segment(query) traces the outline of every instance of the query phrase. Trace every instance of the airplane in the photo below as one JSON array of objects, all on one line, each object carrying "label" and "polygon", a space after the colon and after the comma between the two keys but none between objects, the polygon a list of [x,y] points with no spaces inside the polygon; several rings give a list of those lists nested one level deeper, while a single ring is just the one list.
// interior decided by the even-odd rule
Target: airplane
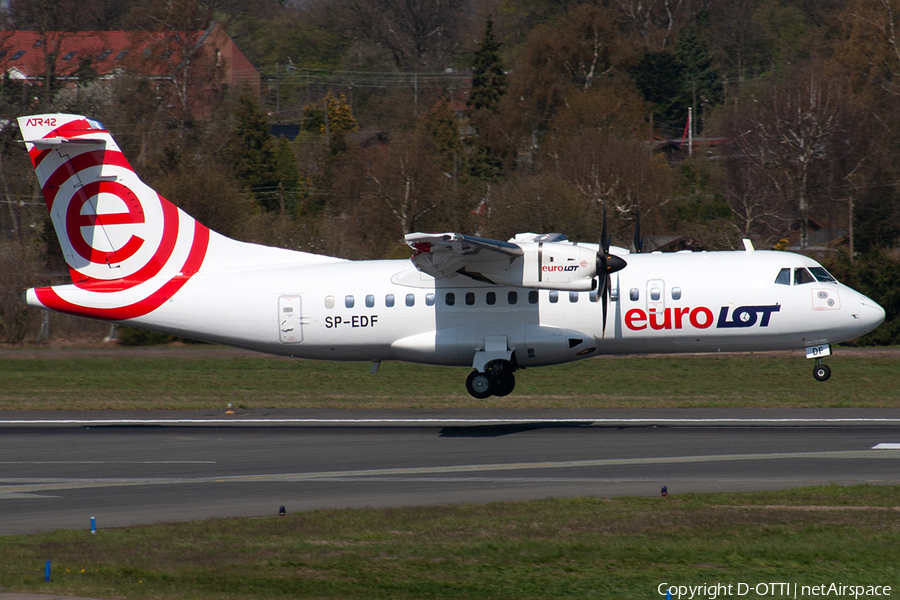
[{"label": "airplane", "polygon": [[414,252],[410,260],[356,261],[236,241],[210,230],[142,183],[103,124],[83,116],[62,114],[24,116],[17,119],[71,274],[72,284],[27,289],[23,295],[26,305],[199,340],[297,358],[373,362],[372,373],[386,360],[472,368],[465,387],[474,398],[503,397],[514,391],[516,370],[612,354],[744,352],[805,349],[807,358],[815,359],[814,378],[825,382],[832,372],[821,360],[831,354],[831,345],[858,337],[877,327],[886,316],[879,304],[835,280],[816,260],[794,253],[755,250],[747,240],[742,251],[642,253],[636,231],[636,253],[610,246],[605,219],[599,243],[573,243],[561,234],[520,234],[505,242],[456,233],[412,233],[404,238]]}]

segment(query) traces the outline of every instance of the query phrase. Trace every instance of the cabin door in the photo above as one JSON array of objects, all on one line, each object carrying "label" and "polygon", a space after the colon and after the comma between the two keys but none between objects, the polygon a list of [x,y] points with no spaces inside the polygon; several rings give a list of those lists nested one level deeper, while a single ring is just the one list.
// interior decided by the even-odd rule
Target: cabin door
[{"label": "cabin door", "polygon": [[298,344],[303,342],[302,328],[301,305],[301,296],[297,295],[290,296],[280,296],[278,302],[279,334],[280,341],[285,344]]}]

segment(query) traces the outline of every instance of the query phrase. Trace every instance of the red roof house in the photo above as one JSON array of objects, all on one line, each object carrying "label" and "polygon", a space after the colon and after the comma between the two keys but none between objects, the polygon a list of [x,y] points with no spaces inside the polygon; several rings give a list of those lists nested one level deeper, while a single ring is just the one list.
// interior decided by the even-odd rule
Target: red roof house
[{"label": "red roof house", "polygon": [[62,32],[0,31],[0,68],[10,79],[44,85],[49,64],[56,83],[76,83],[89,75],[108,80],[123,72],[137,74],[183,86],[188,82],[208,89],[225,86],[248,88],[258,95],[260,87],[260,74],[217,22],[204,31],[130,31]]}]

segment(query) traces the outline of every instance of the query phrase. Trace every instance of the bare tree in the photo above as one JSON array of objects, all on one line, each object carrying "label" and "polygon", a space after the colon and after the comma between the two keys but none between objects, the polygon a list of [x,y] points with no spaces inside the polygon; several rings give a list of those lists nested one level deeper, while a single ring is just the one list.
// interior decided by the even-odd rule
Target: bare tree
[{"label": "bare tree", "polygon": [[367,184],[362,197],[385,207],[396,220],[403,235],[413,232],[418,228],[425,215],[437,207],[442,192],[450,183],[441,180],[446,178],[439,167],[438,161],[428,147],[427,143],[419,133],[414,133],[410,139],[394,142],[388,147],[378,150],[370,163],[365,176]]},{"label": "bare tree", "polygon": [[900,77],[900,3],[896,0],[856,0],[847,7],[845,25],[847,29],[847,38],[841,52],[837,53],[838,59],[851,67],[856,79],[863,79],[860,83],[876,85],[893,96],[900,96],[900,86],[897,82]]},{"label": "bare tree", "polygon": [[35,244],[30,241],[24,242],[17,240],[0,241],[0,338],[9,343],[19,343],[24,339],[29,321],[33,320],[35,311],[28,311],[21,299],[22,291],[30,285],[34,285],[42,278],[38,275],[42,265],[40,254]]},{"label": "bare tree", "polygon": [[161,0],[133,9],[127,20],[128,25],[135,29],[135,45],[140,47],[142,40],[150,39],[149,51],[143,56],[132,56],[130,63],[140,62],[146,66],[154,67],[168,76],[183,119],[188,118],[192,111],[195,96],[201,92],[210,81],[210,69],[216,66],[215,59],[202,51],[204,43],[213,32],[210,13],[193,0]]},{"label": "bare tree", "polygon": [[557,112],[568,105],[567,95],[574,89],[585,91],[598,89],[614,81],[610,76],[622,68],[631,55],[631,48],[620,28],[615,11],[599,6],[583,5],[573,9],[558,21],[536,27],[529,36],[517,68],[510,79],[510,92],[504,101],[515,104],[513,111],[532,129],[546,129]]},{"label": "bare tree", "polygon": [[712,0],[710,7],[710,20],[712,25],[709,29],[710,45],[720,63],[720,67],[723,71],[735,74],[739,80],[743,80],[757,68],[764,66],[769,58],[765,46],[765,28],[754,15],[759,8],[760,0],[745,0],[737,3],[730,0]]},{"label": "bare tree", "polygon": [[599,230],[597,217],[605,205],[613,233],[621,240],[628,239],[633,232],[639,204],[642,214],[642,223],[656,229],[661,224],[656,222],[660,214],[660,209],[666,204],[671,184],[669,170],[661,156],[652,154],[640,141],[625,139],[612,139],[596,131],[585,131],[563,139],[558,148],[549,147],[543,167],[546,172],[552,167],[557,175],[578,191],[591,208],[597,234]]},{"label": "bare tree", "polygon": [[772,245],[776,238],[780,238],[790,225],[790,213],[784,210],[783,202],[773,187],[769,178],[760,173],[759,164],[739,156],[732,156],[725,164],[726,175],[723,187],[723,192],[732,214],[734,227],[741,238],[752,239],[767,246]]},{"label": "bare tree", "polygon": [[[770,194],[775,194],[781,205],[779,221],[799,219],[800,246],[807,249],[809,219],[814,210],[824,208],[827,200],[834,198],[848,173],[854,168],[847,159],[853,150],[850,100],[835,83],[822,73],[822,69],[815,65],[770,86],[759,98],[744,102],[741,109],[735,111],[726,125],[727,135],[732,141],[732,160],[741,163],[731,170],[730,197],[732,208],[748,233],[752,228],[751,223],[758,219],[772,223],[775,211]],[[758,200],[750,201],[754,194],[759,194]],[[751,180],[762,178],[765,182]]]},{"label": "bare tree", "polygon": [[686,0],[615,0],[614,5],[618,7],[627,22],[636,30],[643,45],[660,50],[666,48],[673,37],[675,27],[687,4]]},{"label": "bare tree", "polygon": [[450,66],[453,57],[460,47],[462,33],[465,27],[469,6],[469,0],[424,0],[413,2],[402,0],[338,0],[335,7],[344,22],[356,36],[366,39],[388,50],[392,56],[398,69],[409,72],[438,71]]}]

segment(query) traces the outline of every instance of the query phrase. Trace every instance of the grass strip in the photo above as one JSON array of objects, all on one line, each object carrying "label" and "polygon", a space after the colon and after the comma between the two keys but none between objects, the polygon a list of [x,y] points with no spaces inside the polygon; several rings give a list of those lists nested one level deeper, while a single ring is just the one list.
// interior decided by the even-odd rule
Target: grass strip
[{"label": "grass strip", "polygon": [[[113,598],[222,599],[347,598],[656,598],[659,584],[686,585],[791,582],[802,584],[888,585],[900,590],[900,505],[900,486],[828,486],[776,492],[693,494],[656,498],[580,498],[465,506],[318,511],[271,518],[217,520],[90,532],[70,531],[0,538],[0,588],[7,591]],[[44,561],[52,560],[53,575],[50,583],[43,582]]]},{"label": "grass strip", "polygon": [[131,355],[126,349],[117,357],[15,359],[0,361],[0,410],[79,409],[219,409],[230,403],[239,408],[428,408],[660,408],[727,407],[788,408],[811,407],[895,407],[900,405],[900,388],[897,384],[897,359],[889,356],[837,356],[829,362],[835,373],[827,383],[812,380],[812,362],[800,356],[786,354],[664,357],[598,358],[570,364],[518,371],[516,389],[510,397],[475,400],[464,391],[464,380],[470,369],[427,366],[393,362],[383,364],[379,373],[371,376],[368,364],[298,360],[250,356],[222,357],[200,349],[186,349],[161,356]]}]

